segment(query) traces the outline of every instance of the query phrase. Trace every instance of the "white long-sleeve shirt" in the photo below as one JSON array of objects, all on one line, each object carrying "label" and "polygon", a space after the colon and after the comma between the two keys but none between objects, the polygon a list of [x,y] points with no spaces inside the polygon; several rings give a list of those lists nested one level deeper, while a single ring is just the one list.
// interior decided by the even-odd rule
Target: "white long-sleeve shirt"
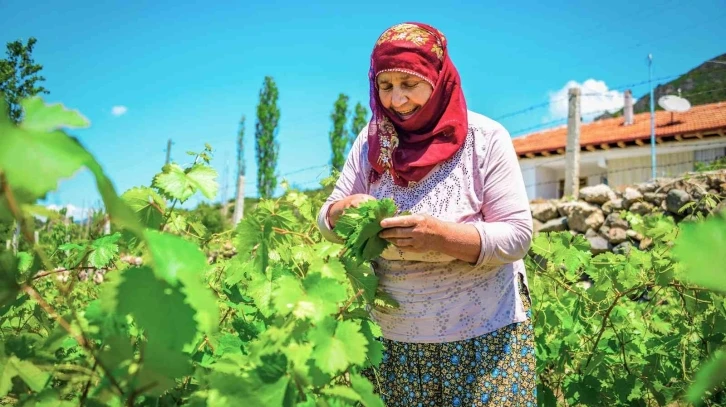
[{"label": "white long-sleeve shirt", "polygon": [[384,338],[405,342],[448,342],[472,338],[527,319],[517,288],[517,274],[526,275],[522,259],[529,248],[532,236],[532,219],[523,179],[509,133],[498,123],[482,115],[469,111],[469,129],[465,144],[452,158],[438,165],[414,187],[405,188],[395,185],[387,172],[375,183],[369,183],[370,166],[368,162],[367,126],[356,139],[334,190],[319,212],[318,225],[325,239],[336,242],[341,241],[330,228],[327,216],[330,205],[347,196],[360,193],[371,195],[378,199],[392,198],[400,210],[427,214],[444,221],[473,224],[477,229],[482,241],[479,257],[474,265],[437,252],[414,253],[401,251],[391,244],[381,256],[371,262],[381,288],[399,302],[400,308],[394,310],[372,308],[372,318],[381,326]]}]

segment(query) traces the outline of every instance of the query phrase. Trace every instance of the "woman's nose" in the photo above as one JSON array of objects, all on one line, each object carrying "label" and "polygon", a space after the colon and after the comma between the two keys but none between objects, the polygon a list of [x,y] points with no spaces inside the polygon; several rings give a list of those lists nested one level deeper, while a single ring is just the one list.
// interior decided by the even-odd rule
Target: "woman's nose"
[{"label": "woman's nose", "polygon": [[392,92],[392,98],[391,102],[393,107],[398,107],[402,106],[407,102],[407,98],[400,89],[394,88]]}]

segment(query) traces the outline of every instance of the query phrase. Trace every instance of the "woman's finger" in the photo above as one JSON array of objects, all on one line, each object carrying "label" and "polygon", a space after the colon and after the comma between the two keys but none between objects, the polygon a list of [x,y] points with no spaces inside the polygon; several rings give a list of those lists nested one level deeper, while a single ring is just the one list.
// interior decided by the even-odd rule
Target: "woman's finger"
[{"label": "woman's finger", "polygon": [[413,228],[405,227],[396,227],[394,228],[385,229],[379,233],[379,237],[384,238],[407,238],[412,237]]}]

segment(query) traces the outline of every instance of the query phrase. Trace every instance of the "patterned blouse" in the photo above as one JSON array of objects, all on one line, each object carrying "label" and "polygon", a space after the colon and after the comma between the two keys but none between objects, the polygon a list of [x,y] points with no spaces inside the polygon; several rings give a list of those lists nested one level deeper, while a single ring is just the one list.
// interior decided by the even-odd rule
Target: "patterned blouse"
[{"label": "patterned blouse", "polygon": [[469,130],[465,144],[452,158],[438,165],[424,178],[412,187],[405,188],[395,185],[387,172],[375,183],[369,183],[370,166],[367,159],[367,125],[356,139],[334,190],[319,212],[318,225],[324,237],[330,241],[342,242],[330,228],[327,216],[330,205],[347,196],[360,193],[372,195],[378,199],[389,197],[395,201],[401,211],[408,210],[414,213],[425,213],[444,221],[472,224],[477,228],[482,241],[479,259],[473,264],[433,251],[421,253],[405,252],[391,245],[371,264],[379,280],[380,287],[400,303],[397,309],[371,309],[372,318],[381,326],[384,338],[402,342],[439,343],[470,339],[527,319],[517,288],[517,275],[521,273],[526,285],[526,275],[522,259],[529,248],[532,236],[532,219],[523,179],[509,133],[498,123],[482,115],[468,111]]}]

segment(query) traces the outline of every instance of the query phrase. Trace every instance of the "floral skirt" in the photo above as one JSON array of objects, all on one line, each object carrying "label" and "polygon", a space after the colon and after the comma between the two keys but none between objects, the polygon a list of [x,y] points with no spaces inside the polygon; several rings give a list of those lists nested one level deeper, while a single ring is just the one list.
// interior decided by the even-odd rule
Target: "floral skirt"
[{"label": "floral skirt", "polygon": [[[362,372],[374,385],[387,407],[446,406],[536,406],[536,388],[534,334],[531,320],[512,324],[484,335],[466,340],[443,343],[409,343],[380,339],[385,347],[383,361],[376,369],[368,368]],[[531,319],[530,301],[524,285],[520,282],[520,294],[528,315]]]}]

